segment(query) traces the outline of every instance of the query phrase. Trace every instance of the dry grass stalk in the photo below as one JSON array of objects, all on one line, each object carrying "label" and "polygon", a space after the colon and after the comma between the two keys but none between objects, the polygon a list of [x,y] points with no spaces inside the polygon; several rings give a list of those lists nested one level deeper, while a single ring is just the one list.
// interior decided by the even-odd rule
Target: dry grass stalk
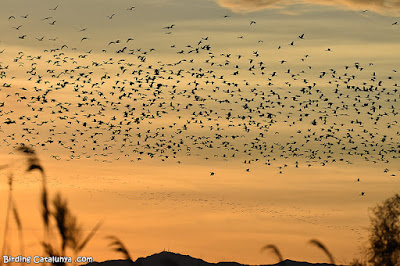
[{"label": "dry grass stalk", "polygon": [[330,263],[335,264],[335,261],[333,256],[326,247],[325,245],[320,242],[321,241],[314,239],[312,239],[308,242],[311,244],[322,250],[328,257],[330,261]]},{"label": "dry grass stalk", "polygon": [[278,248],[274,245],[270,244],[265,246],[261,249],[261,253],[262,252],[268,249],[272,251],[277,257],[279,261],[280,262],[284,260],[282,255]]},{"label": "dry grass stalk", "polygon": [[67,249],[71,250],[75,255],[81,251],[87,244],[92,238],[100,227],[102,223],[100,222],[96,225],[86,237],[82,238],[82,229],[78,224],[77,217],[72,214],[68,206],[66,198],[64,200],[59,192],[54,198],[53,202],[52,200],[53,211],[49,210],[50,215],[48,223],[49,225],[49,231],[52,232],[50,229],[52,224],[55,224],[56,228],[55,232],[58,232],[58,239],[60,239],[60,244],[58,249],[54,244],[49,241],[43,241],[42,245],[46,253],[50,256],[65,256],[67,252]]},{"label": "dry grass stalk", "polygon": [[[44,240],[41,244],[46,254],[50,256],[65,256],[67,247],[76,254],[82,250],[93,237],[101,226],[101,222],[98,223],[84,239],[82,236],[82,231],[80,226],[78,225],[76,216],[72,215],[67,205],[67,201],[62,198],[60,194],[57,194],[53,201],[54,212],[49,205],[49,199],[45,172],[34,150],[24,145],[20,145],[16,150],[22,154],[26,160],[26,172],[30,172],[36,170],[40,172],[42,179],[41,204],[41,209],[44,226]],[[13,188],[13,175],[11,172],[8,176],[9,193],[8,198],[2,254],[6,254],[9,252],[8,247],[10,244],[10,240],[8,236],[10,217],[12,212],[19,234],[21,254],[23,254],[23,237],[22,222],[19,215],[17,207],[14,201],[12,192]],[[59,234],[59,238],[61,242],[59,250],[48,239],[53,239],[52,234],[52,224],[56,224],[56,230]],[[0,170],[11,167],[8,165],[1,165]],[[54,265],[65,265],[63,263]],[[0,261],[0,265],[3,265],[2,261]],[[53,217],[54,223],[52,221]]]},{"label": "dry grass stalk", "polygon": [[111,240],[112,240],[110,244],[109,245],[113,250],[122,254],[126,260],[133,262],[133,261],[128,251],[125,246],[117,237],[113,236],[108,236],[107,238]]}]

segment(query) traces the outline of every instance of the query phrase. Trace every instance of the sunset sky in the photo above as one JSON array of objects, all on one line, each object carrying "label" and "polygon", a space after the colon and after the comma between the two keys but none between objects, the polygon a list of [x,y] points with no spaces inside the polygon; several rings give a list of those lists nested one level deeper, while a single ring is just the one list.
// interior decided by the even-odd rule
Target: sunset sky
[{"label": "sunset sky", "polygon": [[[110,1],[4,0],[0,5],[0,149],[2,181],[0,185],[0,213],[6,213],[7,175],[14,172],[14,191],[24,230],[25,253],[32,256],[43,251],[40,245],[43,230],[39,212],[40,178],[37,172],[24,173],[24,158],[14,150],[23,143],[35,150],[46,172],[51,198],[59,191],[63,194],[87,233],[100,220],[104,224],[81,254],[99,261],[121,258],[108,247],[106,236],[115,235],[123,241],[135,259],[165,250],[193,256],[210,262],[233,261],[248,264],[277,263],[273,254],[259,250],[268,243],[278,246],[285,258],[315,262],[329,262],[323,253],[306,242],[314,237],[326,245],[339,263],[346,264],[359,255],[368,238],[369,209],[398,191],[400,172],[400,66],[400,1],[322,0],[196,0]],[[14,255],[20,251],[17,237],[9,248]],[[3,236],[4,221],[0,219],[0,236]],[[18,235],[14,224],[11,235]]]}]

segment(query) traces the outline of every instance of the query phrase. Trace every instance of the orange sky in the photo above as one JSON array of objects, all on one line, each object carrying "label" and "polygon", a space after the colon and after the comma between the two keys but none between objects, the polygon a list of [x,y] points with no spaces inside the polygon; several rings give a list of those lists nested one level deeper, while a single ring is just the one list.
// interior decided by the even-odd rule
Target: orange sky
[{"label": "orange sky", "polygon": [[[35,149],[46,171],[51,197],[60,190],[87,231],[100,220],[105,223],[82,254],[101,260],[120,257],[108,248],[104,236],[115,235],[125,242],[134,258],[166,250],[198,257],[210,262],[233,261],[250,264],[275,263],[274,255],[258,252],[266,244],[277,244],[285,258],[318,262],[328,262],[322,253],[306,243],[314,237],[326,244],[339,263],[347,263],[357,255],[366,238],[370,208],[396,192],[400,170],[398,150],[400,138],[399,129],[399,27],[396,16],[398,2],[371,1],[362,4],[357,1],[336,1],[329,5],[324,1],[184,1],[139,1],[132,6],[131,2],[85,1],[54,2],[42,0],[40,5],[25,1],[6,0],[0,10],[0,28],[4,33],[0,42],[0,111],[1,159],[15,174],[16,201],[24,227],[26,253],[43,252],[38,244],[42,236],[39,208],[40,177],[35,173],[23,174],[23,162],[13,149],[22,143]],[[0,186],[2,198],[7,196],[7,170],[3,170]],[[18,241],[11,241],[11,250],[18,253]],[[0,204],[0,213],[5,213],[6,204]],[[5,221],[0,221],[1,237]]]}]

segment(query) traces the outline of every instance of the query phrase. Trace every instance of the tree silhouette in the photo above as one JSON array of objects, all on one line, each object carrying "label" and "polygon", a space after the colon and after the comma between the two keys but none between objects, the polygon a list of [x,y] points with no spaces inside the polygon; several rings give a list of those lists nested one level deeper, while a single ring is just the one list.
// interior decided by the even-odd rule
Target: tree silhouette
[{"label": "tree silhouette", "polygon": [[375,265],[380,265],[391,266],[400,265],[400,195],[397,194],[392,197],[387,199],[382,203],[378,205],[372,210],[371,225],[371,234],[369,239],[370,243],[369,262]]}]

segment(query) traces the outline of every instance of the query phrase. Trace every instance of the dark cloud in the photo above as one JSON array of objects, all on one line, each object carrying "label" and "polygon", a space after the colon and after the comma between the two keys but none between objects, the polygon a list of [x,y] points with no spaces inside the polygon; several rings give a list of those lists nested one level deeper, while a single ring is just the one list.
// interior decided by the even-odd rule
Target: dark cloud
[{"label": "dark cloud", "polygon": [[344,8],[352,10],[366,10],[377,13],[385,15],[400,15],[400,0],[217,0],[220,6],[230,9],[235,12],[251,12],[263,9],[278,8],[283,8],[290,5],[297,4],[311,4],[331,6],[335,6]]}]

